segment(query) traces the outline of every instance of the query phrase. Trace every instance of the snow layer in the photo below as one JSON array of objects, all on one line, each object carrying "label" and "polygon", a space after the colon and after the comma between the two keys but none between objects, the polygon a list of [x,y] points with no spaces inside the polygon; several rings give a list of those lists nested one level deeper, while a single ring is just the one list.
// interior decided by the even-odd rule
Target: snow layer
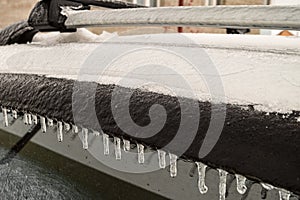
[{"label": "snow layer", "polygon": [[189,6],[187,7],[168,7],[150,8],[105,10],[85,11],[76,11],[64,10],[63,14],[67,16],[66,26],[70,28],[94,26],[131,26],[135,25],[142,26],[173,26],[202,26],[225,27],[257,28],[274,29],[281,29],[300,30],[300,6],[208,6]]},{"label": "snow layer", "polygon": [[[86,37],[88,33],[83,31],[77,34],[61,39],[61,35],[54,36],[50,35],[51,44],[37,43],[25,45],[15,45],[0,47],[0,73],[21,73],[46,75],[50,77],[56,77],[82,80],[82,78],[99,76],[99,70],[105,67],[105,71],[96,81],[107,84],[116,84],[133,88],[141,88],[156,92],[193,98],[177,79],[178,73],[167,71],[161,66],[167,66],[173,69],[180,69],[180,75],[188,81],[197,97],[202,100],[211,100],[210,89],[205,81],[199,82],[199,75],[194,73],[188,64],[178,56],[162,53],[161,50],[169,50],[173,48],[180,48],[182,52],[191,53],[190,57],[204,56],[195,54],[194,49],[203,49],[214,64],[218,74],[201,74],[205,77],[219,76],[222,82],[226,103],[243,104],[254,104],[256,109],[268,111],[287,112],[294,110],[300,110],[300,39],[274,36],[219,35],[195,34],[183,34],[191,43],[184,40],[178,40],[170,41],[166,39],[178,34],[163,34],[119,37],[115,35],[108,34],[94,37]],[[99,68],[81,69],[86,59],[90,56],[97,48],[99,60],[95,61]],[[105,59],[109,58],[120,49],[129,47],[133,51],[115,58],[106,66],[100,66]],[[153,64],[148,70],[129,73],[133,66]],[[172,84],[165,87],[154,83],[158,76]],[[82,43],[59,43],[78,40]],[[138,85],[145,82],[150,84]],[[172,89],[176,89],[176,95]],[[104,42],[93,42],[95,41],[106,41]]]},{"label": "snow layer", "polygon": [[39,43],[45,45],[51,45],[60,43],[83,42],[102,42],[112,37],[117,36],[117,32],[112,34],[107,32],[104,32],[100,35],[98,35],[94,34],[86,29],[82,28],[79,29],[77,29],[77,32],[71,33],[61,33],[57,32],[43,33],[39,32],[34,36],[33,41],[35,43]]}]

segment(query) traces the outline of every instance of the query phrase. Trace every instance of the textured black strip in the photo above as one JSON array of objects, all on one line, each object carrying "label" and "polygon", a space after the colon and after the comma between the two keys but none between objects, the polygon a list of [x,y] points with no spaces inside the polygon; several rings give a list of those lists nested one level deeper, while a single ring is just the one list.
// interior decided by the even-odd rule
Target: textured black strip
[{"label": "textured black strip", "polygon": [[[285,117],[279,113],[271,113],[267,115],[263,112],[255,111],[251,106],[246,110],[240,105],[227,105],[226,120],[220,139],[210,154],[201,161],[215,168],[221,168],[233,173],[242,174],[255,181],[260,181],[273,184],[275,186],[284,188],[300,195],[300,125],[295,118],[300,114],[296,111]],[[0,74],[0,104],[5,107],[11,107],[20,111],[24,110],[66,122],[73,123],[72,104],[72,95],[80,91],[73,91],[74,81],[62,79],[50,78],[34,75]],[[180,122],[181,113],[179,99],[166,95],[124,88],[113,85],[98,85],[96,92],[96,112],[103,131],[119,137],[130,137],[117,126],[111,110],[111,99],[112,91],[117,87],[126,94],[133,94],[130,99],[130,113],[133,121],[141,127],[150,123],[149,109],[152,105],[157,104],[163,105],[167,112],[166,124],[158,134],[150,138],[143,139],[131,137],[130,139],[154,148],[161,148],[171,141],[177,132]],[[196,138],[190,147],[181,158],[195,161],[199,161],[198,154],[207,130],[211,115],[211,103],[203,102],[182,98],[181,100],[190,105],[199,104],[201,116],[199,123],[199,128]],[[85,108],[91,103],[91,97],[87,91],[89,84],[85,83],[80,93],[81,98],[79,103],[83,106],[74,111],[82,113],[83,118],[79,120],[80,125],[93,129],[95,125],[90,122],[89,113]],[[188,130],[185,137],[189,137]],[[121,105],[123,99],[119,99]]]}]

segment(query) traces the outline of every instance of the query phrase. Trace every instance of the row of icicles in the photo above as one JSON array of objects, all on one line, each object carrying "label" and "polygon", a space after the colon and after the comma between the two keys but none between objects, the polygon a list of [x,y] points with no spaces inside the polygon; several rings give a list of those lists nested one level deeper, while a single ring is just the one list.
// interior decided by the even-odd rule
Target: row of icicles
[{"label": "row of icicles", "polygon": [[[23,121],[27,125],[37,124],[40,120],[42,132],[46,134],[47,126],[52,127],[54,126],[54,121],[45,117],[32,114],[24,113]],[[201,194],[205,194],[208,192],[208,188],[205,183],[205,177],[206,173],[207,165],[200,162],[196,162],[197,167],[198,171],[198,187]],[[57,137],[59,142],[63,142],[63,131],[69,131],[72,129],[74,133],[78,133],[79,129],[76,125],[72,125],[58,121],[57,124]],[[220,179],[219,184],[219,200],[226,200],[226,184],[228,172],[221,169],[218,169]],[[277,189],[279,192],[280,200],[289,200],[291,195],[289,191],[283,189],[277,188],[269,184],[261,183],[261,186],[267,190]],[[246,184],[246,177],[239,175],[235,175],[237,184],[237,191],[242,195],[246,193],[247,189]],[[169,153],[170,163],[170,176],[174,178],[177,176],[177,162],[178,158],[175,154]],[[118,160],[121,160],[121,139],[117,137],[114,137],[115,158]],[[166,152],[162,150],[157,150],[158,154],[159,167],[162,169],[166,169]],[[138,163],[144,164],[144,145],[140,144],[137,144],[138,158]],[[109,155],[109,135],[104,133],[103,134],[103,139],[104,155]],[[88,148],[88,138],[89,130],[86,128],[82,128],[83,138],[83,148],[87,150]],[[2,107],[3,118],[5,127],[9,126],[8,113],[10,110]],[[126,153],[130,151],[131,147],[130,141],[123,139],[123,149]],[[18,112],[12,109],[11,114],[14,119],[18,119]],[[96,131],[92,131],[96,135],[100,135],[100,133]]]}]

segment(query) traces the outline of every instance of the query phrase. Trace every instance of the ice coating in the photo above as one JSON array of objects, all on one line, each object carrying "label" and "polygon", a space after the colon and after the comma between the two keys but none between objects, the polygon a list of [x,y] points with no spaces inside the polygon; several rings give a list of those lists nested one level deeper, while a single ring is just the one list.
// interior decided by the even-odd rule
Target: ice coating
[{"label": "ice coating", "polygon": [[275,187],[269,184],[263,183],[261,183],[261,185],[264,189],[269,190],[273,190]]}]

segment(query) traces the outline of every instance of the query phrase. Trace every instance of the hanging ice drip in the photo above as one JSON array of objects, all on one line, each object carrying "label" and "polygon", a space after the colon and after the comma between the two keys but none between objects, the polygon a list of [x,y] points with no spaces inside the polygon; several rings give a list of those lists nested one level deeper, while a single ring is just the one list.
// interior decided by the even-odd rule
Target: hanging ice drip
[{"label": "hanging ice drip", "polygon": [[75,134],[79,133],[79,131],[78,126],[74,125],[73,124],[72,129]]},{"label": "hanging ice drip", "polygon": [[89,133],[88,129],[84,128],[82,128],[83,140],[83,149],[87,150],[88,148],[88,131]]},{"label": "hanging ice drip", "polygon": [[53,120],[48,118],[47,120],[48,124],[49,127],[53,127],[54,125],[54,124]]},{"label": "hanging ice drip", "polygon": [[2,112],[4,120],[4,126],[7,127],[9,126],[8,117],[7,111],[8,112],[6,108],[2,108]]},{"label": "hanging ice drip", "polygon": [[125,139],[123,139],[123,148],[125,152],[129,152],[131,148],[130,147],[130,141]]},{"label": "hanging ice drip", "polygon": [[279,194],[280,200],[289,200],[291,195],[291,193],[290,192],[283,189],[279,189]]},{"label": "hanging ice drip", "polygon": [[225,200],[226,198],[226,184],[228,172],[227,172],[223,170],[219,169],[218,171],[219,171],[220,180],[219,185],[219,200]]},{"label": "hanging ice drip", "polygon": [[198,162],[196,162],[197,167],[198,171],[198,187],[201,194],[206,194],[208,190],[208,188],[205,183],[205,179],[206,171],[207,166],[205,164]]},{"label": "hanging ice drip", "polygon": [[16,110],[13,110],[12,113],[13,118],[16,119],[18,118],[18,114]]},{"label": "hanging ice drip", "polygon": [[139,164],[143,164],[145,160],[144,157],[144,146],[141,144],[137,144],[138,154],[138,162]]},{"label": "hanging ice drip", "polygon": [[247,190],[247,188],[245,184],[247,179],[245,179],[247,178],[241,175],[236,175],[237,189],[237,191],[241,194],[245,194]]},{"label": "hanging ice drip", "polygon": [[33,121],[32,120],[32,115],[31,114],[27,114],[28,120],[28,124],[31,125],[32,125]]},{"label": "hanging ice drip", "polygon": [[24,124],[27,125],[29,124],[28,114],[26,113],[24,113],[23,120]]},{"label": "hanging ice drip", "polygon": [[114,141],[115,155],[116,160],[121,160],[121,139],[116,137],[114,137]]},{"label": "hanging ice drip", "polygon": [[38,119],[37,115],[32,115],[32,118],[33,124],[37,125],[38,123]]},{"label": "hanging ice drip", "polygon": [[70,124],[66,123],[64,123],[64,129],[67,133],[68,132],[72,129],[71,128]]},{"label": "hanging ice drip", "polygon": [[100,132],[96,131],[93,130],[92,132],[94,136],[100,136]]},{"label": "hanging ice drip", "polygon": [[103,136],[103,143],[104,151],[104,155],[109,155],[109,135],[108,135],[104,133]]},{"label": "hanging ice drip", "polygon": [[41,116],[40,115],[40,120],[42,132],[45,133],[46,133],[47,129],[46,122],[46,118]]},{"label": "hanging ice drip", "polygon": [[177,176],[177,161],[178,157],[174,154],[169,153],[170,161],[170,175],[172,178]]},{"label": "hanging ice drip", "polygon": [[57,125],[58,126],[57,129],[57,137],[59,142],[62,142],[63,140],[63,123],[62,122],[58,122]]},{"label": "hanging ice drip", "polygon": [[162,150],[157,150],[158,154],[158,158],[159,166],[162,170],[163,169],[166,167],[166,152]]}]

